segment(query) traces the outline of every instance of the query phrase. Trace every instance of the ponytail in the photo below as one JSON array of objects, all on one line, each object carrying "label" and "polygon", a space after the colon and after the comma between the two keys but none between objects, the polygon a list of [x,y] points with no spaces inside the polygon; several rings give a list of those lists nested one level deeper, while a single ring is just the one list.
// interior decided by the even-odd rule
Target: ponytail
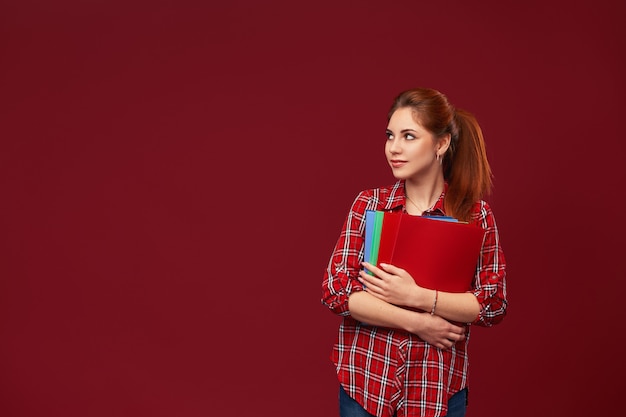
[{"label": "ponytail", "polygon": [[491,192],[492,182],[492,173],[487,158],[484,140],[481,129],[475,117],[471,113],[458,109],[454,114],[450,129],[451,139],[451,144],[444,159],[444,177],[448,183],[448,189],[446,193],[444,205],[447,213],[463,221],[470,221],[473,205]]}]

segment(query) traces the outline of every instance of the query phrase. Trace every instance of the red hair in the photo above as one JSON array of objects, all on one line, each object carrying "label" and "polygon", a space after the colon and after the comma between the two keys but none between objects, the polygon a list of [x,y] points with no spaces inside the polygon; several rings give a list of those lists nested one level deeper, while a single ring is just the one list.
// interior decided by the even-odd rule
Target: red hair
[{"label": "red hair", "polygon": [[443,157],[443,167],[444,179],[449,183],[444,202],[444,206],[447,214],[464,221],[470,221],[473,205],[482,198],[490,193],[492,185],[492,173],[487,159],[485,145],[482,131],[475,117],[469,112],[459,109],[455,109],[448,101],[445,95],[436,90],[425,88],[417,88],[400,93],[394,101],[388,114],[388,120],[394,112],[400,108],[408,108],[412,109],[414,119],[423,127],[432,133],[437,141],[449,134],[451,138],[450,145]]}]

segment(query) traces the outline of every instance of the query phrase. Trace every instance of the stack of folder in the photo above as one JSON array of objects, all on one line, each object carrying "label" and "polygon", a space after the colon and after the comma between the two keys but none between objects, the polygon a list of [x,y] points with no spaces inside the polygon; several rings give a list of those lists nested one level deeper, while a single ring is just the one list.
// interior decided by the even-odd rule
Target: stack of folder
[{"label": "stack of folder", "polygon": [[400,212],[390,212],[367,210],[366,216],[364,260],[374,265],[382,263],[391,264],[407,271],[419,286],[446,292],[464,292],[470,289],[474,276],[484,237],[485,230],[478,226],[461,222],[454,218],[443,216],[414,216]]}]

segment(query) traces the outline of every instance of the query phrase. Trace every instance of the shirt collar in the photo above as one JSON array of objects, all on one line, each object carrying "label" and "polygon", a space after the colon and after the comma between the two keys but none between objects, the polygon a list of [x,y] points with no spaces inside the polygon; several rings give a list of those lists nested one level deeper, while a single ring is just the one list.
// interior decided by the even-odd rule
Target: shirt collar
[{"label": "shirt collar", "polygon": [[[405,209],[406,203],[405,180],[398,180],[393,187],[388,199],[385,205],[385,209],[392,210]],[[431,209],[426,212],[429,215],[445,215],[444,202],[445,195],[448,188],[448,183],[444,181],[444,189]]]}]

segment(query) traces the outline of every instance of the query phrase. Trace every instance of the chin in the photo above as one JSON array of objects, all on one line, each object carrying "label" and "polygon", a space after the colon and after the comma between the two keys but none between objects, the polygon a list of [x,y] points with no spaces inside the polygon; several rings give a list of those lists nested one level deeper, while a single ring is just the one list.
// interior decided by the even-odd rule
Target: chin
[{"label": "chin", "polygon": [[404,174],[400,171],[396,171],[392,169],[392,175],[398,180],[405,180],[409,178],[410,176],[406,174]]}]

